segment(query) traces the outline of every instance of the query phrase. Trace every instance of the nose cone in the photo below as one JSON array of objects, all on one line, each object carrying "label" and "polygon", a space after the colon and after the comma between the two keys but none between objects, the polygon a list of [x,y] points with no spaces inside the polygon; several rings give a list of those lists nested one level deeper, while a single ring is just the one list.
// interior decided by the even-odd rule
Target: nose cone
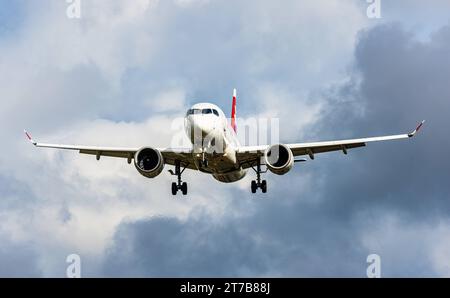
[{"label": "nose cone", "polygon": [[200,136],[204,138],[206,136],[214,133],[215,129],[215,122],[213,118],[208,116],[200,116],[198,117],[194,117],[193,125],[194,129],[195,136]]},{"label": "nose cone", "polygon": [[218,132],[216,128],[216,121],[215,117],[212,117],[208,115],[192,115],[186,118],[186,131],[188,136],[192,143],[203,143],[203,140],[211,138],[215,138]]}]

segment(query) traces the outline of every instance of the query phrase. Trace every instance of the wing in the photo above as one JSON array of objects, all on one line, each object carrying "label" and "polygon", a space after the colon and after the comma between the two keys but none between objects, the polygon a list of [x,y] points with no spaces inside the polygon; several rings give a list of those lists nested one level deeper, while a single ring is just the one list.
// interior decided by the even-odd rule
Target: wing
[{"label": "wing", "polygon": [[[414,137],[426,121],[422,121],[412,133],[377,137],[342,140],[320,142],[288,144],[287,145],[292,151],[294,156],[304,156],[308,155],[311,159],[315,159],[315,154],[336,151],[341,151],[345,154],[347,154],[347,150],[360,147],[365,147],[367,143],[392,140],[407,139]],[[245,146],[238,149],[237,158],[242,167],[246,168],[255,166],[259,158],[264,155],[264,152],[269,148],[268,144],[263,146]]]},{"label": "wing", "polygon": [[[121,158],[127,159],[128,163],[131,163],[135,154],[141,148],[130,148],[108,147],[89,146],[75,145],[53,144],[41,143],[34,141],[30,134],[25,130],[25,134],[28,139],[35,147],[68,150],[78,151],[81,154],[95,155],[98,161],[103,156]],[[160,148],[155,148],[160,151],[164,158],[165,164],[174,165],[178,161],[187,168],[197,170],[192,157],[192,149],[188,148],[184,149]]]}]

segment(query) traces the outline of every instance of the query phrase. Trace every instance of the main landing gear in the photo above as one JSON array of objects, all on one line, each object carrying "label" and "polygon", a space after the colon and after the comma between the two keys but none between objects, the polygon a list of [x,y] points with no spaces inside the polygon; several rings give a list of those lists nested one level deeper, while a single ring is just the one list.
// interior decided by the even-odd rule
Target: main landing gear
[{"label": "main landing gear", "polygon": [[171,175],[177,176],[177,182],[173,182],[172,184],[171,191],[172,189],[172,194],[175,195],[177,194],[178,190],[181,190],[183,195],[187,195],[188,187],[187,189],[187,184],[186,182],[182,182],[181,177],[186,168],[185,166],[181,171],[181,164],[178,160],[175,165],[175,173],[171,170],[168,171],[172,174]]},{"label": "main landing gear", "polygon": [[261,182],[261,174],[267,172],[267,170],[263,171],[261,169],[261,164],[259,159],[256,168],[256,170],[253,166],[252,168],[255,172],[257,176],[256,182],[255,180],[252,180],[251,185],[251,189],[252,193],[256,193],[256,192],[259,187],[262,191],[262,193],[266,193],[267,191],[267,182],[266,180],[262,180]]}]

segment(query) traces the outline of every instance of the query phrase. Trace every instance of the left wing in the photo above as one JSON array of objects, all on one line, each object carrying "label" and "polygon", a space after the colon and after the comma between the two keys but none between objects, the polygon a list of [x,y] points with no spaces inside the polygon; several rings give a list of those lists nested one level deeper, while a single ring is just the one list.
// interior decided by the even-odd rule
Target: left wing
[{"label": "left wing", "polygon": [[[286,145],[291,149],[294,156],[299,156],[306,155],[313,159],[315,158],[315,154],[336,151],[341,151],[346,155],[348,149],[350,149],[367,146],[367,143],[392,140],[407,139],[414,137],[426,121],[422,121],[416,128],[414,131],[406,134],[395,135],[376,137],[342,140],[320,142],[287,144]],[[241,165],[245,168],[251,167],[256,165],[258,158],[260,158],[269,147],[269,145],[262,146],[245,146],[238,149],[237,157]]]},{"label": "left wing", "polygon": [[[131,163],[135,155],[141,148],[130,148],[89,146],[77,145],[51,144],[35,142],[30,134],[25,130],[25,134],[29,141],[36,147],[58,149],[79,151],[80,154],[95,155],[98,161],[103,156],[121,158],[127,159],[128,163]],[[191,169],[197,170],[192,157],[192,150],[188,148],[184,149],[160,148],[154,148],[160,151],[164,158],[165,164],[174,165],[178,161],[188,168]]]}]

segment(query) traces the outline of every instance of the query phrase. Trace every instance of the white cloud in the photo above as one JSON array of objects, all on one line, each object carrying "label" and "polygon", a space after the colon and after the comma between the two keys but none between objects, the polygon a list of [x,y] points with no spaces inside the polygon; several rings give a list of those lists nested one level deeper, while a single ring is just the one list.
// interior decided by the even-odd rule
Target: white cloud
[{"label": "white cloud", "polygon": [[175,0],[175,3],[181,6],[182,7],[188,7],[194,5],[204,5],[210,3],[210,0]]},{"label": "white cloud", "polygon": [[[170,183],[175,179],[165,172],[155,179],[148,179],[139,175],[133,165],[128,165],[125,160],[102,158],[98,163],[93,156],[84,156],[74,152],[65,152],[37,149],[27,144],[19,154],[26,160],[3,160],[2,167],[17,179],[24,182],[38,199],[31,210],[20,207],[0,214],[3,223],[1,231],[20,242],[30,241],[39,245],[44,258],[51,258],[48,252],[65,250],[69,249],[90,258],[100,258],[109,244],[117,226],[124,220],[135,220],[155,216],[173,217],[185,220],[199,209],[215,218],[220,218],[225,215],[230,216],[230,188],[218,185],[213,191],[203,188],[206,179],[213,183],[213,178],[197,173],[186,173],[183,178],[189,182],[190,194],[186,197],[173,197],[170,193]],[[34,136],[44,140],[83,144],[101,144],[111,146],[157,146],[164,147],[171,142],[173,131],[160,128],[171,128],[172,119],[170,116],[153,117],[141,123],[118,123],[101,120],[81,123],[47,136]],[[46,274],[53,275],[58,269],[45,267]],[[61,212],[68,213],[68,219],[63,220]],[[15,198],[22,201],[27,198]],[[15,202],[20,205],[27,202]],[[29,220],[23,221],[25,215]]]},{"label": "white cloud", "polygon": [[186,105],[186,93],[183,89],[176,88],[175,89],[165,90],[160,93],[154,96],[148,95],[150,96],[146,102],[146,105],[154,111],[159,112],[163,112],[178,111],[182,116]]},{"label": "white cloud", "polygon": [[[66,2],[27,3],[30,13],[22,35],[11,43],[2,43],[0,47],[1,66],[5,71],[0,72],[0,124],[5,128],[0,135],[8,144],[0,158],[0,172],[11,176],[30,190],[30,197],[12,197],[15,206],[1,212],[2,234],[10,241],[34,244],[40,254],[42,267],[46,275],[58,275],[62,265],[54,258],[67,251],[81,253],[94,258],[101,258],[118,224],[123,221],[155,216],[167,216],[185,219],[201,210],[218,221],[225,217],[248,215],[254,202],[235,198],[234,193],[248,193],[248,178],[237,187],[216,182],[210,177],[197,173],[187,173],[184,178],[191,184],[189,198],[174,198],[169,194],[172,178],[165,172],[155,180],[144,179],[126,161],[105,158],[98,162],[91,156],[81,156],[74,152],[60,152],[34,149],[23,138],[20,131],[28,125],[37,130],[36,138],[43,141],[115,146],[168,146],[172,141],[172,118],[183,116],[187,98],[193,92],[241,82],[251,95],[248,100],[261,105],[262,115],[279,117],[288,122],[282,137],[302,136],[301,130],[320,119],[321,102],[310,102],[308,92],[340,75],[350,58],[357,31],[365,25],[364,13],[352,2],[311,1],[307,2],[287,1],[284,5],[271,1],[227,2],[189,1],[163,2],[143,0],[129,1],[115,0],[111,1],[83,1],[83,16],[81,20],[69,20],[65,14]],[[112,114],[119,117],[134,109],[143,107],[160,113],[149,118],[123,122],[103,119]],[[198,4],[218,18],[208,24],[196,23],[207,20],[204,12],[184,8]]]},{"label": "white cloud", "polygon": [[308,125],[310,125],[320,120],[320,113],[323,103],[320,101],[312,101],[308,99],[306,94],[300,95],[285,89],[281,86],[270,84],[260,86],[258,96],[261,105],[259,117],[270,119],[271,118],[279,118],[280,126],[279,137],[281,141],[289,139],[292,140],[296,138],[302,137]]}]

